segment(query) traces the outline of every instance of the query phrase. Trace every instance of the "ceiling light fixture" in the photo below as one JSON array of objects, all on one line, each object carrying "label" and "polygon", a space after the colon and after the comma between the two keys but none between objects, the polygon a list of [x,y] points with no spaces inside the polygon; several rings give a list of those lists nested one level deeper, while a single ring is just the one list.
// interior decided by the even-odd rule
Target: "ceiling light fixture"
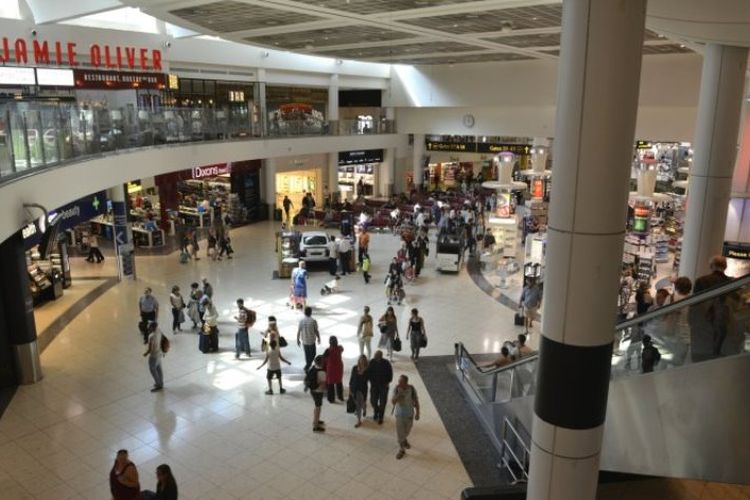
[{"label": "ceiling light fixture", "polygon": [[500,24],[500,31],[504,33],[505,33],[509,32],[513,30],[513,23],[510,21],[501,21]]},{"label": "ceiling light fixture", "polygon": [[270,52],[266,50],[263,50],[261,53],[261,57],[264,58],[268,58],[270,56]]},{"label": "ceiling light fixture", "polygon": [[336,59],[336,63],[337,65],[341,65],[343,64],[343,60],[341,59]]}]

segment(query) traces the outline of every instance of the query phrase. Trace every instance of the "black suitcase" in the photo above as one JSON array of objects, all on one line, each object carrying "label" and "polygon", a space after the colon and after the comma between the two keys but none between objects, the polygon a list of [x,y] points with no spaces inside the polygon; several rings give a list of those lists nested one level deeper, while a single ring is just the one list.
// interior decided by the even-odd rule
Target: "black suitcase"
[{"label": "black suitcase", "polygon": [[517,326],[524,326],[525,322],[525,317],[520,313],[516,313],[514,316],[514,325]]}]

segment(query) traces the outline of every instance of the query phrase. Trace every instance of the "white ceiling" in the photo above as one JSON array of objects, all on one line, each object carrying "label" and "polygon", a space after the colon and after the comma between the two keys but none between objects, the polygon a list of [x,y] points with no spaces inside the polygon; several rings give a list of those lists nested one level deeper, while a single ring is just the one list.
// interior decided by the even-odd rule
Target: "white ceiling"
[{"label": "white ceiling", "polygon": [[[252,45],[345,59],[392,63],[419,64],[443,64],[490,61],[508,61],[530,59],[554,59],[558,56],[562,4],[558,1],[540,0],[122,0],[123,4],[136,7],[157,18],[198,32]],[[644,54],[656,54],[690,52],[688,47],[648,31]]]}]

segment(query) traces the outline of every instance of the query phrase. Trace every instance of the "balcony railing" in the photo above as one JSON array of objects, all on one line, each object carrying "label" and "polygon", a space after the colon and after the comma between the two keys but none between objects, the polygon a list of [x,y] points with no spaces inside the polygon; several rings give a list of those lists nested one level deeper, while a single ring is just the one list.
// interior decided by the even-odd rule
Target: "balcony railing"
[{"label": "balcony railing", "polygon": [[265,129],[252,121],[246,110],[231,108],[164,108],[154,111],[130,107],[116,108],[93,106],[80,106],[74,103],[12,102],[0,105],[0,183],[40,168],[56,165],[109,152],[152,146],[218,140],[248,140],[260,138],[381,134],[395,133],[395,123],[391,120],[363,123],[355,120],[325,121],[312,118],[289,120],[278,119],[270,120]]}]

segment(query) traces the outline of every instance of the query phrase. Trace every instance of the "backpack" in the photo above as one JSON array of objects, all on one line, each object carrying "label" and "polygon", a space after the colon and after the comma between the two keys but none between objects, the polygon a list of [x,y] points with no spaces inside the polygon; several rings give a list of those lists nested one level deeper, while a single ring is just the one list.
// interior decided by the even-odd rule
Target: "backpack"
[{"label": "backpack", "polygon": [[317,389],[318,383],[318,373],[319,369],[313,365],[308,371],[305,376],[304,383],[306,389],[311,390]]},{"label": "backpack", "polygon": [[246,324],[247,328],[251,328],[255,323],[257,319],[257,316],[255,311],[251,309],[245,309],[246,315]]},{"label": "backpack", "polygon": [[169,339],[164,335],[161,336],[160,344],[160,348],[162,352],[162,353],[166,354],[170,349],[171,345]]}]

